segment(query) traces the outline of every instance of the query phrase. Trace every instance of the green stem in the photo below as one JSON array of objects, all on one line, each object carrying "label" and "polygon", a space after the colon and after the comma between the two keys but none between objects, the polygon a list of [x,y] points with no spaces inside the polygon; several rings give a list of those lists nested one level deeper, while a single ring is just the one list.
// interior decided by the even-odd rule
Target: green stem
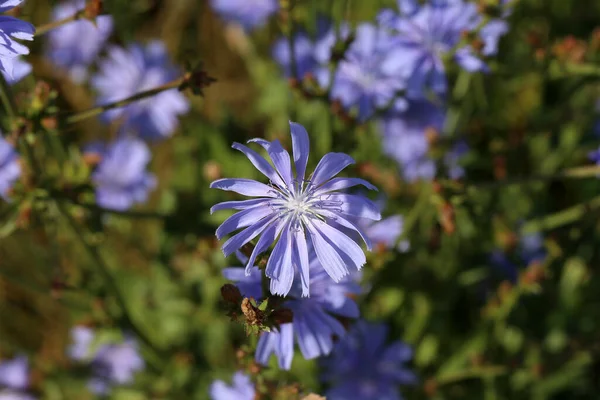
[{"label": "green stem", "polygon": [[66,118],[65,122],[68,124],[72,124],[98,115],[111,109],[123,107],[129,104],[142,99],[153,96],[167,90],[178,88],[185,82],[185,77],[183,77],[158,87],[141,92],[127,98],[111,103],[94,107],[84,111],[76,113]]},{"label": "green stem", "polygon": [[75,21],[83,17],[84,13],[84,10],[79,10],[74,14],[66,18],[48,23],[36,28],[35,32],[36,36],[40,36],[45,34],[50,31],[68,23]]},{"label": "green stem", "polygon": [[9,117],[14,118],[16,115],[16,107],[12,99],[10,89],[4,77],[0,73],[0,100],[2,103],[5,110]]},{"label": "green stem", "polygon": [[432,188],[431,184],[423,184],[419,195],[414,206],[410,211],[404,221],[403,229],[401,234],[396,241],[395,246],[407,239],[414,226],[417,222],[427,207],[430,203],[431,198]]},{"label": "green stem", "polygon": [[505,179],[491,182],[487,182],[468,184],[465,189],[472,189],[476,190],[483,189],[492,189],[503,188],[507,186],[518,185],[526,185],[535,182],[545,182],[560,179],[576,179],[595,178],[600,176],[600,165],[579,167],[568,169],[552,175],[535,175],[523,177]]},{"label": "green stem", "polygon": [[74,219],[62,202],[58,201],[56,205],[60,213],[64,216],[68,223],[96,266],[98,271],[113,292],[116,300],[122,312],[122,317],[127,327],[144,343],[157,354],[163,354],[162,349],[158,348],[142,329],[140,329],[134,321],[126,301],[122,294],[116,281],[96,246],[89,243],[85,238],[85,233],[81,226]]},{"label": "green stem", "polygon": [[93,212],[108,214],[131,218],[136,219],[165,219],[171,216],[170,215],[152,211],[126,211],[109,209],[101,207],[95,204],[89,203],[83,203],[70,199],[68,199],[73,205],[84,208]]},{"label": "green stem", "polygon": [[591,200],[568,208],[559,212],[536,219],[526,222],[521,229],[524,234],[539,232],[545,230],[551,230],[582,219],[592,211],[600,208],[600,195]]}]

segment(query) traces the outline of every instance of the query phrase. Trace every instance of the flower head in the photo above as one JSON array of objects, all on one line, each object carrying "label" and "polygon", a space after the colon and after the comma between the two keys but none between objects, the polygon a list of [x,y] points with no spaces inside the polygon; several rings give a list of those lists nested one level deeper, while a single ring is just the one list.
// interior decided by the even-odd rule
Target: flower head
[{"label": "flower head", "polygon": [[[100,73],[92,79],[92,84],[99,91],[98,103],[103,104],[125,99],[139,92],[155,88],[177,78],[178,70],[170,62],[164,45],[158,41],[153,41],[144,46],[133,44],[126,49],[114,46],[110,47],[108,51],[108,58],[100,62]],[[143,138],[153,139],[164,138],[170,136],[178,126],[178,116],[187,112],[189,108],[188,102],[184,95],[176,89],[170,89],[148,98],[128,104],[124,107],[106,112],[104,116],[109,120],[119,118],[123,120],[123,130],[138,132]]]},{"label": "flower head", "polygon": [[244,29],[249,30],[264,25],[270,16],[278,10],[279,6],[277,0],[211,0],[211,6],[217,14],[226,21],[240,24]]},{"label": "flower head", "polygon": [[96,198],[99,205],[104,208],[118,210],[127,210],[136,203],[144,202],[147,198],[149,191],[156,186],[155,176],[145,171],[151,155],[147,145],[140,139],[129,137],[124,137],[117,140],[106,147],[100,146],[90,146],[89,151],[97,152],[102,156],[102,160],[97,167],[92,176],[92,180],[96,186]]},{"label": "flower head", "polygon": [[398,110],[404,109],[406,104],[400,92],[405,89],[408,70],[402,53],[398,51],[397,40],[385,30],[370,24],[361,24],[356,31],[356,36],[338,67],[335,73],[331,95],[333,99],[339,99],[347,109],[357,107],[359,120],[364,121],[378,109],[388,108]]},{"label": "flower head", "polygon": [[[29,54],[29,49],[15,40],[15,39],[32,41],[35,31],[33,25],[29,23],[10,16],[0,15],[0,72],[12,77],[15,59],[22,55]],[[23,0],[0,0],[0,14],[2,14],[21,4]]]},{"label": "flower head", "polygon": [[405,365],[412,357],[412,351],[409,346],[399,341],[386,345],[388,330],[386,325],[358,321],[341,340],[337,342],[330,356],[323,360],[322,365],[324,369],[323,380],[332,386],[326,394],[327,399],[336,400],[354,399],[369,400],[401,400],[398,390],[398,385],[416,384],[417,377]]},{"label": "flower head", "polygon": [[[345,328],[335,317],[359,318],[359,308],[351,296],[360,294],[361,288],[354,280],[348,277],[337,283],[333,282],[321,266],[319,261],[311,250],[310,275],[311,298],[300,297],[302,290],[297,279],[282,307],[292,310],[293,316],[293,321],[282,325],[270,332],[263,332],[259,339],[256,352],[256,361],[266,366],[273,354],[277,357],[280,368],[287,370],[291,368],[294,352],[294,336],[304,358],[310,359],[329,354],[333,347],[333,336],[343,337],[345,333]],[[234,281],[244,296],[259,299],[263,298],[261,286],[261,272],[254,266],[249,277],[244,275],[242,268],[228,268],[224,270],[224,276]]]},{"label": "flower head", "polygon": [[79,361],[89,362],[93,372],[93,375],[89,382],[90,389],[95,393],[102,394],[107,393],[112,385],[121,385],[129,383],[133,381],[135,372],[144,368],[144,361],[138,353],[136,341],[130,338],[121,343],[102,344],[96,351],[92,352],[91,345],[94,339],[95,335],[91,329],[84,327],[76,327],[72,332],[73,344],[69,350],[69,354],[74,360]]},{"label": "flower head", "polygon": [[2,137],[0,131],[0,197],[6,200],[8,199],[8,194],[14,183],[21,175],[21,167],[19,163],[18,156],[13,146]]},{"label": "flower head", "polygon": [[271,142],[261,139],[251,140],[262,145],[268,153],[274,166],[255,151],[237,142],[232,147],[244,153],[258,170],[270,179],[269,185],[248,179],[222,179],[212,182],[211,187],[235,192],[256,198],[250,200],[222,202],[212,207],[211,212],[224,209],[242,210],[226,220],[217,230],[216,234],[219,239],[239,229],[244,229],[232,237],[223,246],[224,255],[228,256],[261,234],[246,266],[248,274],[258,255],[266,251],[271,244],[276,243],[266,265],[266,274],[271,280],[271,293],[286,296],[291,288],[297,270],[300,276],[303,296],[309,296],[310,291],[309,244],[313,247],[320,264],[334,281],[338,282],[349,273],[348,267],[361,268],[366,261],[364,253],[358,244],[339,229],[340,226],[358,232],[370,249],[370,242],[359,227],[348,218],[359,217],[380,220],[380,213],[375,204],[363,196],[340,193],[340,190],[359,185],[375,190],[373,185],[364,180],[356,178],[333,178],[355,160],[343,153],[328,153],[321,159],[312,175],[305,179],[309,150],[309,139],[306,131],[300,124],[290,123],[295,171],[294,177],[290,155],[277,140]]},{"label": "flower head", "polygon": [[255,396],[255,389],[254,385],[248,376],[239,371],[233,375],[232,385],[229,385],[225,382],[221,380],[217,380],[212,383],[210,387],[210,396],[211,400],[254,400]]},{"label": "flower head", "polygon": [[[413,0],[399,0],[399,5],[402,15],[394,15],[388,9],[380,15],[380,23],[396,30],[398,39],[403,50],[402,54],[411,65],[413,70],[409,83],[409,93],[420,93],[426,87],[443,94],[447,87],[444,64],[444,58],[448,55],[453,55],[454,59],[461,67],[470,72],[487,71],[487,65],[476,53],[472,45],[468,44],[460,45],[465,33],[475,31],[482,21],[482,17],[478,12],[476,4],[459,0],[430,0],[420,6]],[[486,56],[494,54],[497,50],[497,44],[499,37],[507,32],[507,24],[502,20],[495,20],[482,28],[479,34],[483,45],[481,53]]]},{"label": "flower head", "polygon": [[[81,18],[63,25],[49,32],[49,45],[47,52],[50,58],[55,65],[68,70],[71,77],[74,81],[79,83],[87,79],[87,68],[94,60],[104,45],[112,31],[113,25],[112,17],[107,15],[100,15],[93,22],[85,18]],[[84,9],[86,5],[86,0],[72,0],[58,4],[53,11],[53,20],[56,21],[64,19],[73,15],[77,12]]]}]

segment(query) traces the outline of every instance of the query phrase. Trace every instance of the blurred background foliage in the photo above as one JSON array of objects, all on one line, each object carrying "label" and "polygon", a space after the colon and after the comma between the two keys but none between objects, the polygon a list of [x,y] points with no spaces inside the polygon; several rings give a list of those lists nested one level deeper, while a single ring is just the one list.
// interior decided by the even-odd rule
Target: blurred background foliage
[{"label": "blurred background foliage", "polygon": [[[407,399],[600,399],[600,224],[600,184],[594,176],[581,178],[564,176],[565,169],[590,165],[586,155],[600,144],[595,129],[600,72],[600,2],[577,0],[519,0],[509,20],[510,32],[502,38],[498,57],[491,61],[492,73],[467,75],[451,65],[448,70],[451,92],[449,119],[456,129],[433,146],[432,155],[442,156],[446,141],[467,140],[472,149],[462,161],[467,177],[460,182],[441,180],[410,183],[401,180],[396,164],[383,155],[377,123],[348,123],[336,117],[326,100],[303,97],[282,75],[269,53],[273,41],[289,29],[290,21],[311,30],[319,13],[355,23],[372,19],[383,6],[394,6],[395,1],[360,0],[298,1],[291,14],[283,9],[266,27],[249,35],[218,20],[205,0],[105,0],[105,11],[114,17],[116,28],[110,40],[119,44],[161,38],[178,64],[197,64],[218,80],[199,97],[188,96],[192,106],[174,137],[152,145],[152,169],[160,183],[148,202],[131,212],[105,214],[64,203],[42,207],[35,203],[3,204],[0,246],[0,359],[23,353],[30,356],[32,391],[44,399],[91,399],[80,371],[74,370],[65,353],[73,325],[87,325],[109,338],[127,331],[137,334],[146,367],[130,386],[113,390],[111,399],[205,399],[212,379],[228,379],[256,344],[256,337],[247,337],[240,325],[230,322],[220,303],[221,269],[237,261],[224,259],[213,231],[225,217],[208,213],[211,206],[226,197],[207,188],[212,179],[233,176],[260,178],[243,156],[232,151],[229,144],[255,137],[278,138],[289,148],[288,119],[304,124],[313,142],[312,167],[325,151],[348,151],[358,162],[349,173],[371,180],[387,196],[385,215],[404,214],[408,252],[372,252],[363,274],[371,289],[359,300],[363,318],[389,322],[393,339],[400,338],[415,347],[414,369],[421,383],[402,391]],[[47,81],[57,92],[60,109],[80,111],[93,106],[94,96],[88,87],[73,84],[42,56],[43,38],[31,46],[35,77]],[[57,132],[61,142],[69,146],[74,165],[82,165],[76,150],[92,139],[113,137],[112,127],[90,120]],[[320,393],[317,364],[295,357],[292,371],[267,370],[282,385],[298,382],[304,389]],[[541,233],[545,256],[529,264],[520,256],[519,243],[524,234]],[[47,21],[54,1],[28,0],[21,13],[38,26]],[[491,260],[491,253],[500,250],[519,271],[513,282]],[[66,220],[61,207],[69,208],[75,217]],[[30,77],[21,84],[25,91],[34,87]]]}]

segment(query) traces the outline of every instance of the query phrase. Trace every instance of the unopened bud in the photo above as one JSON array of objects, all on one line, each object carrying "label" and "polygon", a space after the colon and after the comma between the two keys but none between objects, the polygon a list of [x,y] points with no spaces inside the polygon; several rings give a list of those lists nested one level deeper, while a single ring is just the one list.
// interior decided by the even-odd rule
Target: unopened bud
[{"label": "unopened bud", "polygon": [[83,15],[86,19],[93,21],[100,15],[102,14],[103,10],[103,0],[89,0],[86,5]]},{"label": "unopened bud", "polygon": [[221,287],[221,294],[224,301],[230,303],[238,305],[242,300],[242,296],[240,291],[235,285],[231,284],[226,284]]},{"label": "unopened bud", "polygon": [[282,324],[289,323],[293,321],[293,314],[292,310],[286,308],[282,308],[274,311],[271,315],[274,321],[278,324]]}]

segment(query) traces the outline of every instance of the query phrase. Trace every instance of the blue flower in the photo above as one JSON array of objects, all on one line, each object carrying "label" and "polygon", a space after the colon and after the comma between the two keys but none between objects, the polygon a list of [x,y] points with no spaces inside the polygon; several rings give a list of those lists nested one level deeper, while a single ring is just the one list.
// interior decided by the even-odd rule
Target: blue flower
[{"label": "blue flower", "polygon": [[217,380],[212,383],[210,387],[210,396],[211,400],[255,400],[255,389],[254,385],[248,376],[239,371],[234,374],[231,386],[221,380]]},{"label": "blue flower", "polygon": [[[401,168],[404,179],[411,182],[421,179],[431,179],[436,176],[437,169],[435,161],[429,157],[429,143],[427,133],[430,129],[435,135],[442,130],[445,119],[445,110],[425,100],[410,100],[407,110],[402,112],[389,114],[381,121],[381,129],[383,133],[383,144],[384,152],[395,160]],[[461,159],[469,149],[465,141],[459,141],[447,151],[442,160],[450,179],[458,179],[464,176],[464,170],[460,164]]]},{"label": "blue flower", "polygon": [[337,282],[350,273],[348,267],[362,268],[366,261],[365,254],[357,243],[332,225],[341,226],[358,232],[370,249],[370,242],[359,227],[348,218],[361,217],[379,221],[381,215],[375,204],[363,196],[340,193],[342,189],[362,185],[372,190],[377,189],[365,180],[357,178],[332,178],[355,161],[345,153],[328,153],[321,159],[312,175],[306,180],[305,175],[309,152],[309,139],[306,131],[300,124],[290,123],[295,171],[294,177],[290,156],[277,139],[271,142],[261,139],[252,139],[264,147],[273,162],[274,167],[258,153],[237,142],[232,147],[244,153],[256,168],[271,180],[269,185],[248,179],[222,179],[212,182],[210,187],[234,192],[255,198],[250,200],[222,202],[212,207],[211,212],[224,209],[242,210],[229,218],[217,229],[216,234],[219,239],[239,229],[243,229],[223,244],[223,255],[228,256],[256,237],[261,235],[247,264],[248,274],[258,255],[267,250],[271,244],[276,243],[266,265],[266,274],[271,280],[270,290],[273,294],[288,295],[297,270],[301,275],[302,296],[309,296],[310,279],[308,249],[309,243],[313,246],[319,262],[332,279]]},{"label": "blue flower", "polygon": [[[461,45],[464,33],[475,31],[482,21],[482,16],[478,13],[477,4],[460,0],[431,0],[420,6],[416,1],[399,0],[399,7],[404,14],[400,16],[394,15],[388,9],[379,16],[379,22],[384,25],[395,30],[400,44],[403,48],[402,54],[411,65],[413,70],[409,83],[408,93],[421,93],[424,88],[429,88],[440,93],[445,93],[447,86],[444,63],[444,58],[449,55],[453,56],[455,61],[464,69],[470,72],[489,70],[487,65],[475,52],[470,44]],[[496,53],[498,40],[509,28],[504,20],[493,20],[481,29],[479,34],[483,44],[482,54],[488,56]]]},{"label": "blue flower", "polygon": [[412,351],[409,346],[399,341],[386,345],[388,330],[386,324],[358,321],[341,340],[337,342],[331,355],[322,361],[322,365],[324,369],[323,380],[331,386],[326,394],[327,400],[345,400],[350,399],[373,400],[398,400],[402,398],[398,390],[399,385],[415,384],[417,379],[414,373],[404,365],[412,359]]},{"label": "blue flower", "polygon": [[1,72],[4,78],[8,84],[13,85],[17,83],[21,80],[26,76],[30,74],[32,70],[32,66],[28,62],[24,61],[22,57],[18,57],[13,59],[13,67],[12,76],[7,74],[6,72]]},{"label": "blue flower", "polygon": [[110,144],[106,149],[101,146],[91,146],[89,151],[98,153],[103,158],[92,175],[92,180],[96,186],[96,198],[98,205],[104,208],[118,210],[127,210],[135,204],[146,201],[149,191],[156,186],[156,178],[145,170],[152,156],[147,146],[141,139],[129,137],[123,137]]},{"label": "blue flower", "polygon": [[[84,81],[87,77],[87,68],[94,60],[111,34],[113,26],[112,16],[101,15],[93,22],[87,19],[79,19],[63,25],[49,32],[49,46],[47,50],[49,57],[55,65],[68,70],[70,76],[73,81],[79,83]],[[55,7],[52,14],[54,21],[62,20],[85,8],[87,0],[73,0],[61,3]]]},{"label": "blue flower", "polygon": [[19,356],[9,360],[0,362],[0,385],[12,389],[22,390],[26,389],[29,383],[28,370],[28,361],[26,356]]},{"label": "blue flower", "polygon": [[588,158],[592,161],[598,165],[600,165],[600,147],[599,149],[592,151],[588,153]]},{"label": "blue flower", "polygon": [[29,380],[28,361],[26,356],[19,356],[10,360],[0,361],[0,388],[5,388],[0,390],[0,400],[33,400],[34,398],[25,392],[29,384]]},{"label": "blue flower", "polygon": [[410,242],[407,240],[403,240],[398,243],[398,238],[402,235],[404,227],[404,217],[401,215],[394,215],[375,222],[369,220],[361,219],[357,222],[375,247],[384,250],[390,250],[395,248],[401,252],[406,252],[410,247]]},{"label": "blue flower", "polygon": [[278,0],[211,0],[211,6],[217,14],[226,21],[240,24],[244,29],[249,30],[264,25],[270,16],[279,9]]},{"label": "blue flower", "polygon": [[12,145],[2,137],[1,132],[0,133],[0,195],[4,200],[8,200],[9,193],[14,183],[21,175],[21,167],[19,163],[18,155]]},{"label": "blue flower", "polygon": [[[347,24],[341,24],[337,33],[335,27],[326,18],[318,18],[317,23],[317,30],[315,39],[313,40],[304,32],[300,32],[295,35],[293,40],[295,60],[297,72],[296,79],[302,79],[309,73],[314,75],[321,87],[325,87],[329,84],[330,78],[330,72],[328,67],[332,54],[332,50],[337,40],[346,40],[350,34],[350,30]],[[272,51],[272,56],[283,69],[286,77],[292,77],[292,70],[289,40],[283,36],[274,43]]]},{"label": "blue flower", "polygon": [[445,112],[440,108],[425,100],[416,100],[410,102],[407,110],[401,113],[390,114],[382,121],[383,143],[384,152],[395,160],[401,168],[404,178],[411,182],[421,178],[430,179],[434,177],[436,172],[435,162],[428,157],[429,146],[426,134],[427,130],[431,129],[437,132],[442,129],[445,118]]},{"label": "blue flower", "polygon": [[[92,79],[92,84],[99,91],[98,103],[103,104],[121,100],[143,91],[155,88],[171,81],[178,77],[179,71],[170,62],[164,45],[158,41],[153,41],[143,47],[137,44],[132,44],[127,49],[111,46],[108,51],[108,59],[101,61],[99,74]],[[178,126],[178,116],[187,112],[190,107],[186,98],[178,89],[171,89],[145,99],[134,102],[124,107],[106,112],[104,115],[108,120],[123,119],[123,130],[136,132],[148,139],[158,139],[170,136]]]},{"label": "blue flower", "polygon": [[398,110],[405,109],[406,103],[400,92],[406,88],[406,80],[410,71],[404,57],[398,46],[398,41],[385,30],[370,24],[362,24],[357,28],[355,38],[339,65],[334,77],[331,98],[340,100],[347,109],[358,108],[358,117],[362,122],[371,116],[376,110],[387,108]]},{"label": "blue flower", "polygon": [[[325,271],[311,248],[310,255],[310,280],[311,294],[310,298],[301,297],[302,290],[297,280],[293,286],[286,301],[281,305],[293,311],[293,322],[282,324],[277,330],[262,333],[259,339],[256,352],[256,361],[266,366],[273,353],[277,357],[280,368],[287,370],[291,368],[294,352],[294,334],[304,359],[310,359],[329,354],[333,347],[333,336],[342,337],[345,333],[344,326],[332,315],[348,318],[359,318],[359,308],[351,296],[360,294],[361,290],[359,285],[352,279],[348,277],[337,283],[332,281]],[[235,281],[243,296],[258,299],[264,298],[261,287],[261,273],[258,268],[252,267],[250,276],[245,276],[242,268],[228,268],[224,270],[224,277]]]},{"label": "blue flower", "polygon": [[145,367],[144,361],[139,354],[136,341],[130,338],[121,343],[115,343],[103,344],[94,351],[92,351],[92,344],[95,338],[94,332],[90,329],[79,325],[72,330],[73,345],[68,349],[69,356],[76,361],[85,362],[89,363],[92,369],[93,375],[87,384],[91,391],[97,394],[106,394],[113,385],[122,385],[130,383],[134,380],[134,374]]},{"label": "blue flower", "polygon": [[[20,56],[29,54],[29,49],[15,40],[15,39],[32,41],[35,30],[34,26],[29,23],[10,16],[0,15],[0,71],[12,78],[13,72],[13,66],[15,59]],[[23,0],[0,0],[0,14],[2,14],[21,4]]]}]

